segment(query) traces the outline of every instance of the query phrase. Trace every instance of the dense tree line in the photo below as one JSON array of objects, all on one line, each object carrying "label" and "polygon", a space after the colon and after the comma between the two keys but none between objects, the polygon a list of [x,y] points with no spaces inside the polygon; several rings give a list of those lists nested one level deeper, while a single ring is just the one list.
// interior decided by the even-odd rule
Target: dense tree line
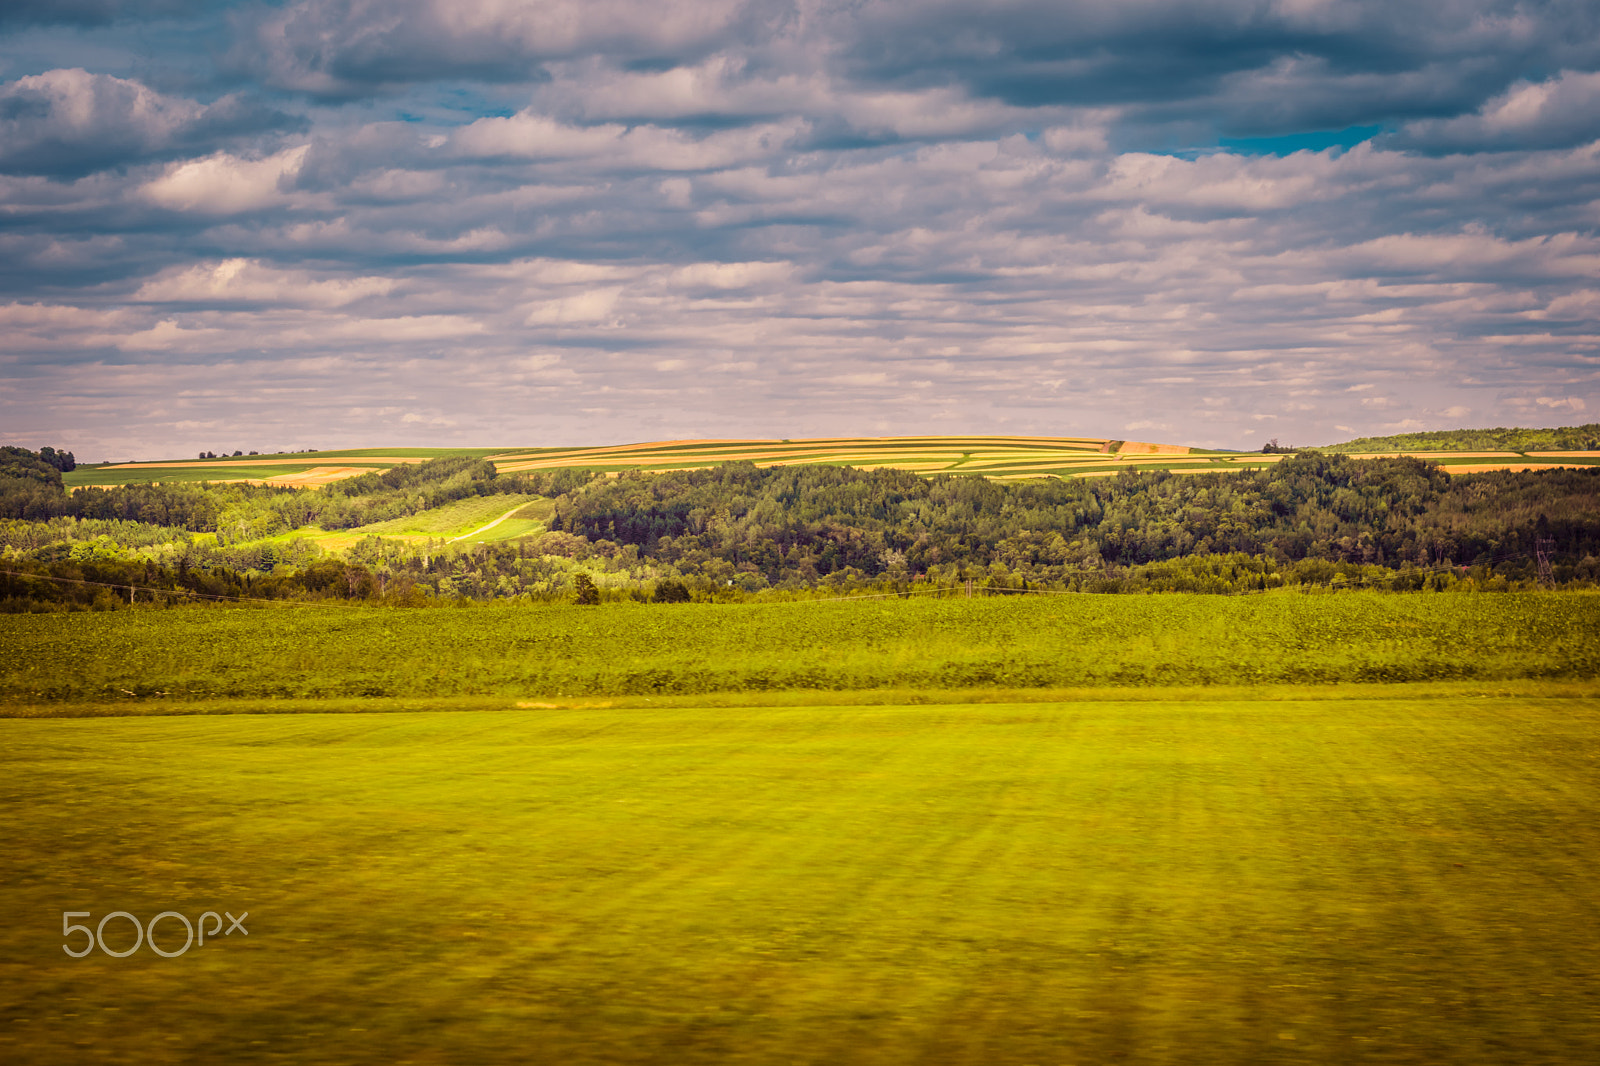
[{"label": "dense tree line", "polygon": [[533,482],[560,492],[587,480],[587,476],[541,474],[538,479],[498,477],[491,463],[466,457],[448,457],[348,479],[311,491],[279,487],[191,482],[138,484],[107,488],[82,488],[70,493],[63,490],[59,471],[32,452],[9,447],[0,464],[0,518],[42,521],[63,517],[139,522],[205,533],[234,528],[244,535],[258,537],[312,525],[325,529],[346,529],[407,516],[472,496],[528,491]]},{"label": "dense tree line", "polygon": [[1555,538],[1558,551],[1575,560],[1600,552],[1600,469],[1450,476],[1433,464],[1410,458],[1366,460],[1307,452],[1260,471],[1194,475],[1132,471],[1107,479],[1000,483],[960,477],[925,478],[899,471],[812,467],[759,468],[735,463],[711,470],[629,475],[591,486],[561,501],[552,528],[594,541],[636,546],[643,557],[696,570],[716,560],[775,584],[808,582],[847,568],[869,576],[925,573],[940,566],[998,564],[1041,581],[1059,581],[1073,571],[1135,566],[1187,556],[1235,553],[1287,562],[1314,559],[1388,566],[1430,566],[1445,560],[1482,564],[1531,552],[1537,535]]},{"label": "dense tree line", "polygon": [[[822,594],[869,588],[901,592],[972,586],[997,594],[1045,590],[1242,592],[1300,585],[1366,585],[1386,588],[1507,587],[1535,579],[1535,543],[1553,543],[1557,583],[1592,583],[1600,575],[1600,468],[1455,476],[1412,458],[1362,460],[1308,451],[1262,470],[1193,475],[1134,470],[1105,479],[1004,482],[947,475],[925,478],[905,471],[802,466],[760,469],[749,463],[666,473],[625,472],[610,479],[582,469],[499,476],[483,461],[461,458],[402,466],[309,491],[238,485],[178,484],[63,493],[58,471],[31,453],[8,454],[0,486],[0,551],[8,570],[34,575],[0,587],[11,608],[117,604],[85,581],[212,595],[431,603],[516,597],[571,598],[584,577],[600,598],[629,597],[667,602],[764,594]],[[510,492],[553,497],[555,513],[544,533],[502,545],[461,546],[369,536],[331,559],[297,528],[351,529],[430,509],[459,499]],[[58,509],[35,514],[29,502],[40,498]]]},{"label": "dense tree line", "polygon": [[0,450],[0,482],[15,481],[59,488],[62,484],[61,467],[54,449],[46,448],[44,452],[50,453],[48,459],[44,454],[13,446],[2,446]]},{"label": "dense tree line", "polygon": [[[1070,573],[1057,582],[1036,582],[999,564],[936,568],[928,574],[870,577],[842,570],[809,586],[772,589],[745,572],[728,578],[713,565],[687,576],[672,568],[654,568],[611,544],[580,559],[543,554],[538,543],[479,545],[467,550],[430,553],[389,553],[374,545],[363,557],[325,557],[267,572],[236,569],[203,557],[193,566],[185,555],[173,565],[97,555],[7,559],[0,568],[0,612],[138,609],[219,602],[373,604],[407,607],[466,604],[518,598],[530,601],[584,603],[623,600],[658,604],[742,601],[755,597],[811,597],[866,592],[906,595],[1024,595],[1038,593],[1153,593],[1251,594],[1280,590],[1499,591],[1531,586],[1531,581],[1490,566],[1393,569],[1367,564],[1311,559],[1288,563],[1237,553],[1189,556],[1132,567]],[[1600,578],[1600,558],[1557,566],[1557,585],[1592,588]]]},{"label": "dense tree line", "polygon": [[[222,566],[192,567],[182,560],[175,566],[117,558],[93,558],[82,560],[32,560],[0,570],[0,610],[15,611],[85,607],[102,610],[145,605],[163,606],[239,600],[354,601],[382,601],[385,595],[379,581],[366,567],[336,559],[321,559],[300,570],[276,574],[241,572]],[[402,596],[388,598],[391,603],[427,602]]]}]

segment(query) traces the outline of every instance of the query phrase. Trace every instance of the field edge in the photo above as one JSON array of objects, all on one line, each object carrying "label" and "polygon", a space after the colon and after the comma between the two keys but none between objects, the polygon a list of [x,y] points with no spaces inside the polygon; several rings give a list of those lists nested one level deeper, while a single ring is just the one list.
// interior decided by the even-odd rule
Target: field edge
[{"label": "field edge", "polygon": [[1452,681],[1377,683],[1286,684],[1223,686],[914,689],[904,688],[837,690],[792,689],[681,695],[593,697],[508,696],[271,698],[207,699],[184,701],[132,698],[119,701],[72,701],[53,703],[0,703],[0,719],[15,720],[247,715],[362,714],[552,710],[641,710],[691,707],[741,709],[765,708],[1029,704],[1263,702],[1324,702],[1397,699],[1416,700],[1518,698],[1569,700],[1600,700],[1600,679],[1574,680],[1515,679],[1504,681]]}]

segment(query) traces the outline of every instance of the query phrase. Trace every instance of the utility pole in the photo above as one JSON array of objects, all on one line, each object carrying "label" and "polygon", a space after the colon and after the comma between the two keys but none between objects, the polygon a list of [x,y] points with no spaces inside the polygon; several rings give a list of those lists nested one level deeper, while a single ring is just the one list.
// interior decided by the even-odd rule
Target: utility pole
[{"label": "utility pole", "polygon": [[974,582],[972,578],[968,578],[966,582],[966,590],[967,598],[973,598],[974,594]]},{"label": "utility pole", "polygon": [[1555,545],[1553,538],[1540,536],[1536,538],[1536,555],[1538,567],[1539,582],[1547,587],[1554,586],[1552,562],[1550,557]]}]

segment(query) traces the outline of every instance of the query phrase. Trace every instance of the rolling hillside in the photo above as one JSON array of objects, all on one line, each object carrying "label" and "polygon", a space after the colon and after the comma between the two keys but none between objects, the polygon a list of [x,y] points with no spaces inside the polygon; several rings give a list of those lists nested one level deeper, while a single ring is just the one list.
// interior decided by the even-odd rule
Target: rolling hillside
[{"label": "rolling hillside", "polygon": [[67,489],[91,486],[106,487],[134,484],[188,482],[272,484],[290,487],[312,487],[338,480],[448,456],[488,456],[499,449],[391,447],[219,457],[212,459],[178,459],[82,465],[62,477]]},{"label": "rolling hillside", "polygon": [[1497,427],[1490,429],[1461,429],[1416,432],[1382,437],[1360,438],[1339,444],[1325,446],[1321,450],[1348,453],[1406,453],[1434,452],[1453,453],[1478,451],[1541,454],[1600,451],[1600,423],[1570,427],[1548,428]]},{"label": "rolling hillside", "polygon": [[[1284,455],[1208,450],[1181,445],[1084,437],[995,436],[920,436],[760,440],[678,440],[611,445],[520,449],[456,449],[376,448],[198,460],[174,460],[82,466],[63,477],[67,488],[164,482],[245,483],[307,487],[445,456],[488,458],[502,474],[580,467],[614,474],[625,470],[664,471],[703,468],[733,461],[749,461],[760,467],[826,465],[862,469],[897,468],[924,474],[971,474],[993,479],[1106,477],[1127,469],[1163,469],[1178,473],[1207,473],[1254,468],[1283,460]],[[1600,465],[1600,451],[1583,449],[1583,431],[1600,427],[1577,427],[1571,430],[1482,430],[1364,439],[1322,449],[1371,458],[1406,454],[1437,461],[1450,473],[1571,467]],[[1500,446],[1469,448],[1461,445],[1483,441]],[[1581,446],[1536,448],[1532,444],[1574,444]]]}]

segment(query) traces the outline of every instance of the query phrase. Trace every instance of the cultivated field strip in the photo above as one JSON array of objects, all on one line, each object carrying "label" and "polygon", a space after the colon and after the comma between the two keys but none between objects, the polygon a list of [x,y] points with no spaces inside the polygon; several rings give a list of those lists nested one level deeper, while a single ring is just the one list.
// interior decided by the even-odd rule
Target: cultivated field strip
[{"label": "cultivated field strip", "polygon": [[[684,439],[614,445],[523,449],[360,449],[241,458],[127,463],[85,467],[66,477],[70,488],[104,487],[155,480],[246,483],[308,487],[448,455],[476,455],[493,462],[499,473],[513,473],[583,467],[613,475],[628,470],[657,473],[706,468],[729,462],[749,462],[758,466],[827,465],[868,469],[895,468],[923,475],[958,473],[1011,480],[1032,477],[1104,477],[1126,469],[1162,469],[1177,473],[1198,473],[1259,466],[1284,460],[1285,453],[1210,451],[1189,446],[1089,437],[991,436],[912,436],[787,439]],[[1439,463],[1447,472],[1461,474],[1501,470],[1561,469],[1600,464],[1600,452],[1429,451],[1354,452],[1352,458],[1391,458],[1404,454]]]},{"label": "cultivated field strip", "polygon": [[345,449],[244,456],[222,455],[212,459],[180,459],[79,465],[63,477],[65,487],[72,490],[91,487],[108,488],[133,484],[189,482],[272,484],[309,487],[364,474],[381,472],[399,465],[412,465],[443,457],[486,456],[501,449],[433,448],[398,448]]},{"label": "cultivated field strip", "polygon": [[511,453],[492,457],[502,473],[579,466],[607,470],[639,469],[656,472],[699,468],[725,462],[750,462],[763,467],[797,464],[850,466],[863,469],[891,467],[924,474],[955,472],[1021,476],[1070,476],[1079,465],[1126,462],[1166,464],[1199,457],[1188,446],[1082,437],[970,437],[824,438],[797,440],[668,441],[611,447]]},{"label": "cultivated field strip", "polygon": [[[1280,462],[1287,455],[1211,451],[1180,445],[1083,437],[967,437],[824,438],[792,440],[685,440],[638,443],[615,446],[512,452],[490,457],[506,473],[585,466],[612,474],[628,469],[655,473],[708,467],[727,462],[750,462],[762,467],[802,464],[847,466],[860,469],[895,468],[919,474],[960,473],[1010,480],[1038,477],[1105,477],[1126,469],[1162,469],[1187,475]],[[1362,454],[1361,459],[1411,454],[1440,463],[1452,474],[1498,470],[1550,469],[1587,463],[1571,461],[1582,456],[1600,462],[1597,453],[1427,452]]]},{"label": "cultivated field strip", "polygon": [[[144,462],[106,465],[99,469],[106,470],[161,469],[202,469],[208,466],[225,467],[247,467],[305,465],[307,461],[306,454],[264,458],[226,457],[213,460]],[[364,456],[348,460],[343,456],[335,454],[311,453],[318,458],[331,458],[362,466],[391,466],[397,464],[412,464],[426,462],[428,457],[382,456]]]}]

